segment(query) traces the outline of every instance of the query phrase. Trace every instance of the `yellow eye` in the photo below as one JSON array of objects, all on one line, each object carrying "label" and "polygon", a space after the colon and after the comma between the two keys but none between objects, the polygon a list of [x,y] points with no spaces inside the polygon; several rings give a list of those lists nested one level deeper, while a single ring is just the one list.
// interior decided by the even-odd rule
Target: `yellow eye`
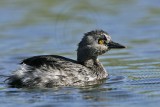
[{"label": "yellow eye", "polygon": [[104,44],[104,40],[99,40],[98,43],[100,44]]}]

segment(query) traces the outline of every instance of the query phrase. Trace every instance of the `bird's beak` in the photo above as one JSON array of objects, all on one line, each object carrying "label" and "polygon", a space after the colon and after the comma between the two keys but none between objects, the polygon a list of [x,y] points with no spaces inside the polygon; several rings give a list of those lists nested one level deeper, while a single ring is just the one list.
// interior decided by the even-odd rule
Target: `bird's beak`
[{"label": "bird's beak", "polygon": [[108,43],[108,47],[111,49],[119,49],[126,48],[126,47],[118,43],[111,41]]}]

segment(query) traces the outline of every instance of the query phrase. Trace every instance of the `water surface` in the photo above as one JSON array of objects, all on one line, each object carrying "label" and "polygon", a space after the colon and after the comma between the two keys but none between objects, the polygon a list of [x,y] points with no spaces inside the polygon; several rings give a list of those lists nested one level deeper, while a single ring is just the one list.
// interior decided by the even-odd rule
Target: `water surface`
[{"label": "water surface", "polygon": [[26,89],[8,88],[2,81],[6,78],[0,77],[0,105],[3,107],[15,107],[19,106],[28,107],[28,106],[33,107],[54,106],[61,107],[91,107],[95,106],[106,107],[129,107],[154,107],[160,104],[160,48],[160,11],[159,0],[107,0],[95,1],[97,0],[78,0],[80,1],[70,0],[66,1],[50,0],[1,0],[0,3],[0,49],[0,73],[4,75],[10,75],[12,71],[16,70],[18,67],[18,63],[23,59],[34,55],[47,54],[56,54],[71,58],[76,59],[76,51],[77,45],[84,33],[94,29],[103,29],[109,33],[114,41],[121,43],[127,46],[127,49],[119,50],[112,50],[106,54],[100,57],[101,62],[103,63],[110,75],[109,79],[104,81],[104,83],[95,86],[77,87],[56,87],[52,89]]}]

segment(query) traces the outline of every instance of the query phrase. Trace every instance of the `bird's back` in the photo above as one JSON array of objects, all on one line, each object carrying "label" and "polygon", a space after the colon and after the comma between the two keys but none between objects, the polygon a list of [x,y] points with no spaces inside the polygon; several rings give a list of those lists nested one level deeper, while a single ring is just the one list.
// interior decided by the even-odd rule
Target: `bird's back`
[{"label": "bird's back", "polygon": [[[52,66],[54,66],[57,62],[58,64],[61,63],[71,63],[78,64],[78,62],[74,60],[60,56],[56,55],[43,55],[39,56],[34,56],[23,60],[20,64],[26,64],[34,67],[38,67],[37,68],[45,65]],[[63,66],[62,64],[61,66]]]}]

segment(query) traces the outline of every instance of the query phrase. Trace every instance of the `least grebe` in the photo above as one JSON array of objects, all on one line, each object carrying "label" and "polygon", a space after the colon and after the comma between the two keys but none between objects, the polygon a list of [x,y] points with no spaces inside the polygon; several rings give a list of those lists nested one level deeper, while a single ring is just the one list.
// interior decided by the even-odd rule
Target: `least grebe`
[{"label": "least grebe", "polygon": [[102,30],[94,30],[84,34],[84,36],[78,45],[77,54],[77,61],[71,59],[56,55],[47,55],[35,56],[25,59],[21,62],[20,68],[17,70],[7,79],[9,86],[14,87],[43,87],[64,86],[83,86],[89,84],[94,84],[98,83],[96,81],[106,78],[107,78],[108,74],[104,67],[103,66],[100,62],[97,57],[100,55],[104,54],[106,52],[111,49],[117,48],[118,49],[125,48],[125,46],[124,46],[112,41],[111,38],[108,33]]}]

